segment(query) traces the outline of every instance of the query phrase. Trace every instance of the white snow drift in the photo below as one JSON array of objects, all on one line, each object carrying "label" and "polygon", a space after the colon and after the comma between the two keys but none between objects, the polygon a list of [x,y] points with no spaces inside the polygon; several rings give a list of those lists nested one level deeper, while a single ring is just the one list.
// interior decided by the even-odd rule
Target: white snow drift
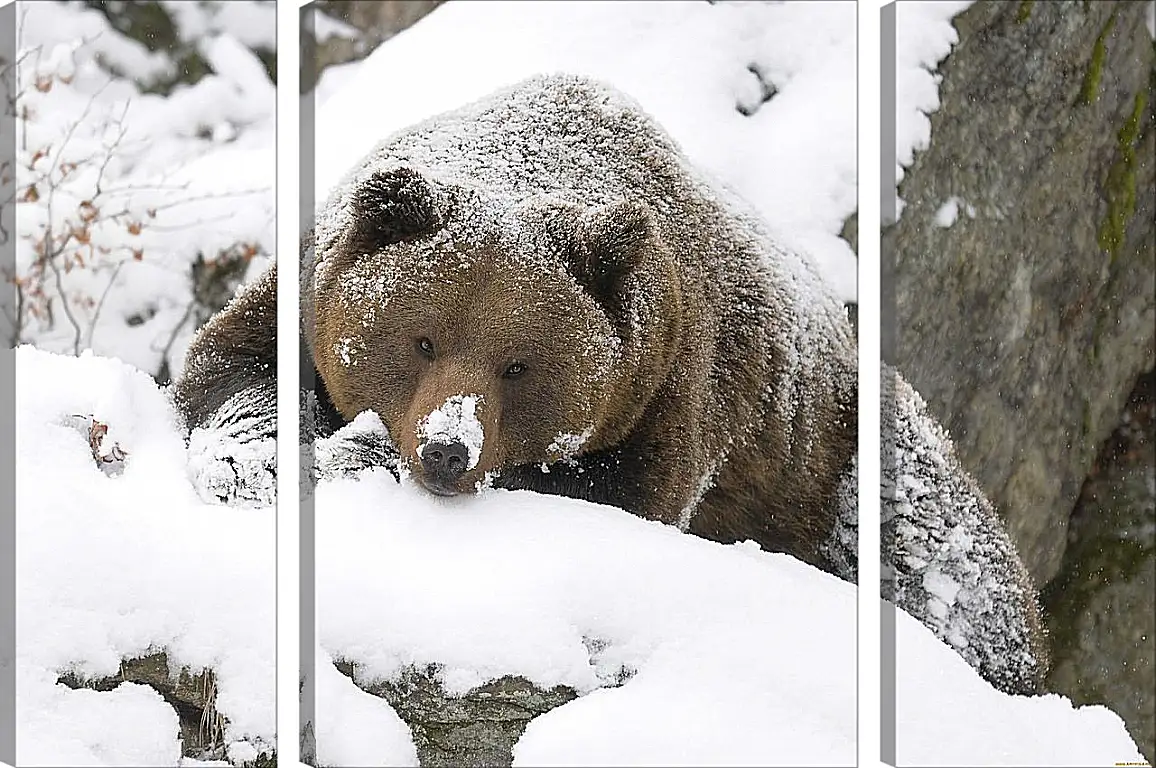
[{"label": "white snow drift", "polygon": [[[201,503],[187,479],[185,447],[175,413],[163,391],[147,375],[120,362],[93,356],[64,357],[24,347],[17,350],[16,491],[17,529],[17,746],[20,765],[175,765],[181,757],[175,710],[150,688],[125,683],[108,693],[68,689],[56,680],[67,671],[89,679],[118,675],[120,660],[165,651],[172,665],[214,670],[218,679],[217,708],[229,721],[225,735],[231,760],[246,760],[274,746],[275,632],[274,510],[231,508]],[[122,474],[108,477],[94,462],[87,435],[70,424],[73,415],[90,416],[109,427],[105,442],[115,441],[127,454]]]},{"label": "white snow drift", "polygon": [[[490,490],[477,497],[437,499],[409,482],[398,483],[383,469],[323,483],[317,489],[317,594],[319,637],[317,756],[324,765],[414,765],[414,746],[389,705],[357,689],[334,670],[330,657],[354,661],[362,682],[391,678],[409,666],[441,665],[440,678],[450,691],[463,692],[502,675],[523,675],[542,687],[567,684],[585,695],[534,720],[514,750],[516,765],[852,765],[856,745],[855,587],[784,555],[764,553],[751,543],[725,546],[685,535],[613,508],[526,492]],[[1118,717],[1101,706],[1076,709],[1062,696],[1014,697],[996,691],[918,621],[900,612],[898,649],[904,672],[899,681],[900,756],[904,764],[1106,765],[1141,758]],[[623,669],[633,674],[622,687],[611,687]]]}]

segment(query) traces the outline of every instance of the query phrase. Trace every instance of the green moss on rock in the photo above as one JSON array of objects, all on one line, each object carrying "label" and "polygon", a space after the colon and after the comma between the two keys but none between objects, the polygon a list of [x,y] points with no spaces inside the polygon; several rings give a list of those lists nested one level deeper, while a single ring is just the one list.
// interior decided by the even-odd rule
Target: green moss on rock
[{"label": "green moss on rock", "polygon": [[1125,239],[1127,225],[1136,210],[1136,147],[1143,115],[1147,105],[1147,94],[1141,90],[1134,98],[1133,109],[1118,133],[1116,158],[1110,167],[1104,185],[1104,191],[1108,206],[1106,216],[1101,222],[1097,236],[1098,245],[1114,260]]},{"label": "green moss on rock", "polygon": [[1105,24],[1095,42],[1091,59],[1087,67],[1077,103],[1083,105],[1093,104],[1098,95],[1103,66],[1106,55],[1106,41],[1114,26],[1116,18],[1114,11]]}]

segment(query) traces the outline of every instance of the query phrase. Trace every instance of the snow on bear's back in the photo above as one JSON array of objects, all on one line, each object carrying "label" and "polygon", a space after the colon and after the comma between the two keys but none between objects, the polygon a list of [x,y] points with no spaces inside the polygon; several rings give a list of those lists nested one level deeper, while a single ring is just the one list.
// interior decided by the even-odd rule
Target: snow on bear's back
[{"label": "snow on bear's back", "polygon": [[812,256],[783,248],[754,208],[726,185],[688,160],[678,144],[631,96],[587,76],[556,74],[537,76],[496,91],[472,103],[429,118],[384,139],[334,187],[317,213],[317,260],[324,262],[347,224],[349,192],[379,170],[404,165],[440,182],[442,194],[464,199],[468,214],[483,230],[510,219],[502,214],[528,198],[547,197],[589,207],[624,200],[645,200],[667,242],[702,246],[675,250],[683,269],[742,303],[742,297],[764,290],[748,283],[752,275],[765,271],[778,296],[774,301],[793,307],[780,313],[824,318],[800,323],[779,320],[786,332],[808,337],[804,347],[826,347],[819,337],[833,329],[844,352],[852,346],[842,307],[830,285],[819,274]]},{"label": "snow on bear's back", "polygon": [[489,192],[517,200],[544,193],[591,206],[634,196],[655,200],[689,187],[690,177],[677,144],[632,98],[600,82],[574,75],[539,76],[495,92],[479,101],[431,118],[380,143],[371,154],[370,168],[402,162],[424,166],[436,175],[485,187]]}]

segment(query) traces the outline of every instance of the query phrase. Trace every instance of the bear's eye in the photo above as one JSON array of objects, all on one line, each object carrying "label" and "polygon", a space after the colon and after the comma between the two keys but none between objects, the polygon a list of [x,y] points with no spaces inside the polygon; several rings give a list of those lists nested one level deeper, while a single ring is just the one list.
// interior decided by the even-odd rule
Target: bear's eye
[{"label": "bear's eye", "polygon": [[418,339],[417,344],[418,349],[423,355],[432,360],[434,356],[434,346],[431,340],[425,336]]},{"label": "bear's eye", "polygon": [[521,376],[526,370],[526,365],[518,361],[507,366],[503,373],[503,378],[512,379]]}]

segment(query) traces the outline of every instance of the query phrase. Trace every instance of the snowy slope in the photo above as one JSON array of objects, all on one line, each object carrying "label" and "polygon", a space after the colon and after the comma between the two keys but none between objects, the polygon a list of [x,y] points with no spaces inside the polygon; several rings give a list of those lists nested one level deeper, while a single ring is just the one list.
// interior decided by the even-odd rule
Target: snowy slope
[{"label": "snowy slope", "polygon": [[[409,665],[439,664],[446,687],[461,693],[491,678],[520,673],[543,687],[566,683],[585,695],[534,720],[515,749],[516,765],[851,765],[856,741],[855,587],[783,555],[764,553],[751,544],[726,546],[701,540],[609,507],[524,492],[490,491],[477,498],[440,499],[375,469],[358,479],[324,480],[317,489],[318,757],[323,765],[413,765],[416,756],[405,726],[385,702],[360,691],[329,663],[334,657],[354,661],[364,682],[391,677]],[[897,646],[905,672],[898,689],[901,765],[1103,765],[1141,758],[1118,717],[1102,707],[1074,708],[1061,696],[1013,697],[997,692],[919,622],[900,612]],[[622,687],[606,687],[624,667],[634,674]]]},{"label": "snowy slope", "polygon": [[961,657],[937,640],[930,630],[902,611],[897,612],[896,653],[899,665],[896,696],[897,766],[998,766],[1007,767],[1147,765],[1119,716],[1102,705],[1074,707],[1069,699],[1056,694],[1032,697],[1013,696],[994,690]]},{"label": "snowy slope", "polygon": [[[843,300],[855,299],[856,261],[848,244],[837,236],[845,219],[856,210],[856,7],[851,2],[790,4],[677,2],[463,2],[444,5],[358,63],[326,70],[317,89],[316,200],[321,201],[346,170],[388,134],[434,114],[460,106],[537,73],[569,72],[601,78],[634,97],[671,133],[691,159],[754,203],[784,244],[812,255]],[[747,68],[756,68],[778,93],[762,104],[760,78]],[[738,105],[754,114],[744,117]]]},{"label": "snowy slope", "polygon": [[[110,358],[58,356],[25,346],[17,350],[16,504],[17,516],[17,740],[20,765],[176,765],[180,757],[176,712],[151,688],[125,683],[108,693],[69,689],[55,682],[66,671],[91,679],[117,675],[120,660],[164,650],[172,663],[217,672],[218,709],[229,721],[225,737],[232,760],[245,760],[274,745],[275,632],[274,509],[227,508],[200,503],[185,474],[185,449],[175,413],[164,394],[148,375]],[[109,427],[104,448],[116,442],[128,455],[122,475],[107,476],[94,464],[87,434],[65,423],[72,415],[92,416]]]}]

